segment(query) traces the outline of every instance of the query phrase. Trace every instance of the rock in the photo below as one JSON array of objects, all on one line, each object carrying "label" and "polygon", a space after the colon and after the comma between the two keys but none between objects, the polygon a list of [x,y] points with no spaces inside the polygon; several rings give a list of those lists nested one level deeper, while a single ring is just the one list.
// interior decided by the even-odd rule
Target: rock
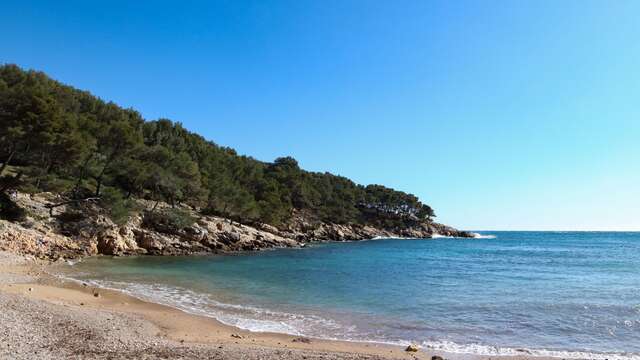
[{"label": "rock", "polygon": [[432,356],[431,360],[446,360],[444,359],[440,356],[435,355],[433,356]]},{"label": "rock", "polygon": [[409,345],[405,350],[407,352],[418,352],[419,350],[418,346],[413,344]]},{"label": "rock", "polygon": [[242,339],[243,337],[241,335],[237,334],[231,334],[232,339],[233,338]]},{"label": "rock", "polygon": [[262,223],[264,224],[260,224],[260,230],[262,230],[268,232],[272,234],[278,234],[279,232],[279,230],[275,227],[271,225]]},{"label": "rock", "polygon": [[93,295],[94,297],[99,298],[100,296],[101,295],[97,292],[94,292]]},{"label": "rock", "polygon": [[138,249],[137,237],[136,232],[141,225],[142,219],[137,216],[131,219],[124,225],[120,227],[115,224],[106,218],[100,218],[95,222],[102,225],[102,229],[97,232],[97,249],[99,253],[107,255],[122,255],[128,253],[135,253]]},{"label": "rock", "polygon": [[32,292],[34,289],[30,287],[28,289],[29,292]]}]

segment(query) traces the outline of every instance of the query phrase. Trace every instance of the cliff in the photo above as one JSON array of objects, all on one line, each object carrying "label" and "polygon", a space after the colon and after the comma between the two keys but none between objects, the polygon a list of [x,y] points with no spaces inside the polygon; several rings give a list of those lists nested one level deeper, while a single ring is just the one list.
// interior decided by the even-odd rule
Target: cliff
[{"label": "cliff", "polygon": [[202,215],[186,207],[173,208],[166,204],[159,205],[143,200],[137,200],[141,210],[124,224],[116,225],[100,207],[90,202],[58,207],[50,210],[50,205],[61,203],[61,196],[50,193],[31,194],[15,193],[13,199],[18,206],[25,209],[28,215],[24,220],[17,222],[0,220],[0,249],[55,260],[62,258],[74,258],[101,254],[108,255],[180,255],[245,251],[257,251],[263,249],[283,247],[303,247],[310,243],[324,241],[345,241],[371,239],[379,237],[398,238],[432,238],[435,234],[447,236],[470,237],[474,235],[434,222],[422,222],[413,227],[398,229],[390,228],[386,229],[357,224],[333,224],[311,219],[302,212],[295,212],[288,223],[278,228],[265,224],[244,225],[219,217]]}]

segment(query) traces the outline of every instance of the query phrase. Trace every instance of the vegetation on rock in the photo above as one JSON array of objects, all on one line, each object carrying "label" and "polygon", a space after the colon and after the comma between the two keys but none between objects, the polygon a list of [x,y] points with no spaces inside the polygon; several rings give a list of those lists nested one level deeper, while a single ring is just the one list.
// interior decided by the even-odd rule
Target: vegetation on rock
[{"label": "vegetation on rock", "polygon": [[[282,157],[269,164],[237,153],[232,149],[219,146],[185,129],[181,124],[165,119],[146,122],[136,110],[122,108],[111,102],[106,102],[86,92],[61,84],[40,72],[23,70],[15,65],[0,66],[0,211],[6,219],[24,216],[12,205],[7,193],[13,189],[29,192],[47,191],[66,194],[67,199],[96,199],[115,223],[124,223],[135,208],[132,197],[174,205],[185,204],[205,214],[225,217],[243,223],[264,223],[280,226],[287,223],[298,209],[317,221],[339,224],[357,224],[388,228],[407,228],[435,216],[433,210],[413,195],[376,185],[361,186],[346,178],[328,173],[302,171],[294,158]],[[180,225],[191,220],[178,212],[165,212],[154,216],[168,225]]]}]

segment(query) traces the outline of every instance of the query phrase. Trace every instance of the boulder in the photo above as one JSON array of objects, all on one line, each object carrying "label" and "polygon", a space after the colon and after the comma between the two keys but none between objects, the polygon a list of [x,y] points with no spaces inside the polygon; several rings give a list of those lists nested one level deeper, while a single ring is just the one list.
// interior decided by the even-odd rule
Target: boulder
[{"label": "boulder", "polygon": [[136,253],[139,249],[136,232],[140,228],[141,219],[138,217],[134,217],[123,226],[119,227],[107,219],[99,219],[98,224],[96,227],[101,228],[96,235],[97,241],[97,251],[102,254],[109,255],[121,255],[129,253]]},{"label": "boulder", "polygon": [[259,228],[262,230],[272,234],[278,234],[279,232],[279,230],[275,227],[271,225],[267,224],[260,224]]}]

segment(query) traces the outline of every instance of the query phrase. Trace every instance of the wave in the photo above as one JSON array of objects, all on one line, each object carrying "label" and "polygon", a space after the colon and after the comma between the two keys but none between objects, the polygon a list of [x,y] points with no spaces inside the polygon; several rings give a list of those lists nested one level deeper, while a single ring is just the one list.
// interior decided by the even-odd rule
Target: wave
[{"label": "wave", "polygon": [[433,233],[431,236],[431,238],[435,239],[438,238],[454,238],[453,236],[449,236],[443,235],[437,233]]},{"label": "wave", "polygon": [[[370,239],[371,240],[382,240],[397,239],[397,237],[383,236],[376,236]],[[367,239],[363,240],[366,241],[366,240]]]},{"label": "wave", "polygon": [[81,280],[66,276],[58,275],[62,278],[76,282],[81,282],[97,287],[121,292],[138,299],[171,307],[191,314],[213,318],[226,325],[232,326],[254,332],[269,332],[280,333],[298,336],[312,336],[304,330],[318,328],[333,332],[347,329],[331,320],[313,315],[305,315],[275,311],[253,306],[224,303],[214,299],[208,294],[200,293],[184,288],[160,285],[112,281],[90,280]]},{"label": "wave", "polygon": [[[433,239],[441,238],[454,239],[468,239],[468,237],[449,236],[436,233],[432,234]],[[477,233],[470,233],[473,234],[473,239],[494,239],[497,237],[494,235],[485,235]]]},{"label": "wave", "polygon": [[[208,294],[196,292],[185,288],[151,284],[94,280],[81,280],[56,273],[60,277],[71,281],[87,283],[93,286],[119,291],[141,300],[168,306],[191,314],[213,318],[224,324],[255,332],[272,332],[330,340],[371,343],[404,346],[415,342],[407,340],[388,340],[379,338],[375,339],[364,337],[356,331],[355,326],[344,324],[316,315],[306,315],[270,310],[256,306],[232,304],[218,301]],[[640,360],[640,354],[630,353],[600,353],[584,351],[571,351],[502,347],[479,344],[460,344],[448,341],[423,341],[420,346],[427,349],[448,353],[487,356],[518,356],[549,357],[567,359],[622,360]]]},{"label": "wave", "polygon": [[470,354],[484,356],[520,356],[547,357],[567,359],[615,360],[640,360],[640,354],[630,353],[601,353],[585,351],[569,351],[540,349],[518,348],[513,348],[483,345],[479,344],[467,344],[465,345],[447,341],[436,341],[430,342],[424,341],[422,345],[426,349],[458,354]]},{"label": "wave", "polygon": [[471,233],[473,234],[473,238],[478,239],[495,239],[496,237],[496,235],[486,234],[487,235],[483,234],[477,233]]}]

